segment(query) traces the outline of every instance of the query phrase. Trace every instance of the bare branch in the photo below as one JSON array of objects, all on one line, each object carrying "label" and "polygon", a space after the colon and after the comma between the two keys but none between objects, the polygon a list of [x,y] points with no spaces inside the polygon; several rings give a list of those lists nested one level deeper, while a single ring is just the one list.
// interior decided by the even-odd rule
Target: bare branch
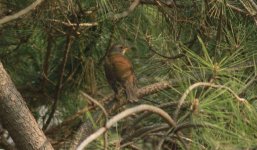
[{"label": "bare branch", "polygon": [[81,23],[77,24],[77,23],[66,22],[54,19],[47,19],[45,20],[57,23],[62,24],[68,27],[76,26],[83,27],[89,27],[96,26],[99,24],[97,22],[85,23]]},{"label": "bare branch", "polygon": [[26,14],[32,10],[33,10],[40,4],[45,0],[38,0],[36,1],[24,9],[12,15],[4,17],[5,18],[0,19],[0,25],[4,24],[8,22],[16,19]]},{"label": "bare branch", "polygon": [[[155,83],[141,88],[139,89],[137,94],[139,98],[141,98],[145,96],[153,94],[161,90],[165,90],[171,88],[172,86],[171,82],[163,81],[161,82]],[[96,106],[87,106],[81,109],[76,113],[62,122],[60,125],[55,126],[51,128],[46,131],[46,134],[52,133],[63,126],[69,125],[70,123],[79,117],[83,115],[84,115],[85,112],[92,110],[96,108]],[[114,95],[112,94],[109,95],[100,100],[101,103],[107,103],[114,99]]]},{"label": "bare branch", "polygon": [[112,125],[116,123],[122,119],[123,119],[135,113],[141,112],[144,111],[149,111],[155,113],[159,115],[172,127],[176,127],[176,122],[175,124],[174,120],[169,116],[170,115],[161,109],[160,108],[149,105],[140,105],[132,108],[130,108],[116,115],[107,122],[105,126],[99,129],[94,133],[92,134],[86,139],[81,143],[77,149],[78,150],[82,150],[91,142],[97,138],[102,134],[108,130]]}]

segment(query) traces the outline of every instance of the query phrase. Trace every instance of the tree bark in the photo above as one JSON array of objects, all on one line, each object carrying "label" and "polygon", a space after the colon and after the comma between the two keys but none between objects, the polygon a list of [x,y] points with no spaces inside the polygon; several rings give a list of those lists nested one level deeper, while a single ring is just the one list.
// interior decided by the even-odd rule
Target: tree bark
[{"label": "tree bark", "polygon": [[20,150],[53,150],[53,149],[50,143],[47,139],[43,132],[39,127],[36,121],[26,105],[26,104],[21,95],[17,90],[14,85],[9,76],[3,67],[2,63],[0,61],[0,120],[4,127],[8,131],[15,143],[17,148]]}]

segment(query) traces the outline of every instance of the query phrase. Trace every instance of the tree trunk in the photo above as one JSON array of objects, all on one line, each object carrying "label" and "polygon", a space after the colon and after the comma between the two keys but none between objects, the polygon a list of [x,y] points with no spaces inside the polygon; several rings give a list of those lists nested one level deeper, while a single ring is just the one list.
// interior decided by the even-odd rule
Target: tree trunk
[{"label": "tree trunk", "polygon": [[53,150],[53,149],[50,143],[47,139],[43,132],[39,127],[36,121],[26,105],[21,95],[17,90],[14,85],[9,76],[3,67],[2,63],[0,61],[0,119],[5,129],[7,129],[15,143],[17,148],[20,150]]}]

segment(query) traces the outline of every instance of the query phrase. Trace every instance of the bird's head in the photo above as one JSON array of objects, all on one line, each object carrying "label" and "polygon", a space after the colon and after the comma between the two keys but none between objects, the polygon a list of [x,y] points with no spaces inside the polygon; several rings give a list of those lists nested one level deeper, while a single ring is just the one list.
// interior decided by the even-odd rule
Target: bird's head
[{"label": "bird's head", "polygon": [[109,49],[110,54],[115,54],[116,53],[124,55],[125,54],[128,49],[129,51],[129,48],[125,46],[119,44],[115,44],[111,46],[110,51]]}]

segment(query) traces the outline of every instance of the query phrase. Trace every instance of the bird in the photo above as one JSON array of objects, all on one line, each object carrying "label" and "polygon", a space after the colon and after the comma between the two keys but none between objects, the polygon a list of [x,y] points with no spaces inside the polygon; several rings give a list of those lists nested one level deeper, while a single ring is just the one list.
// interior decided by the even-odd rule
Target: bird
[{"label": "bird", "polygon": [[107,52],[107,54],[104,63],[104,69],[106,77],[106,78],[108,82],[115,94],[116,99],[119,95],[120,90],[119,89],[121,88],[125,90],[126,98],[129,102],[134,102],[138,101],[137,94],[136,78],[131,61],[125,56],[126,51],[130,49],[129,48],[120,44],[113,44]]}]

